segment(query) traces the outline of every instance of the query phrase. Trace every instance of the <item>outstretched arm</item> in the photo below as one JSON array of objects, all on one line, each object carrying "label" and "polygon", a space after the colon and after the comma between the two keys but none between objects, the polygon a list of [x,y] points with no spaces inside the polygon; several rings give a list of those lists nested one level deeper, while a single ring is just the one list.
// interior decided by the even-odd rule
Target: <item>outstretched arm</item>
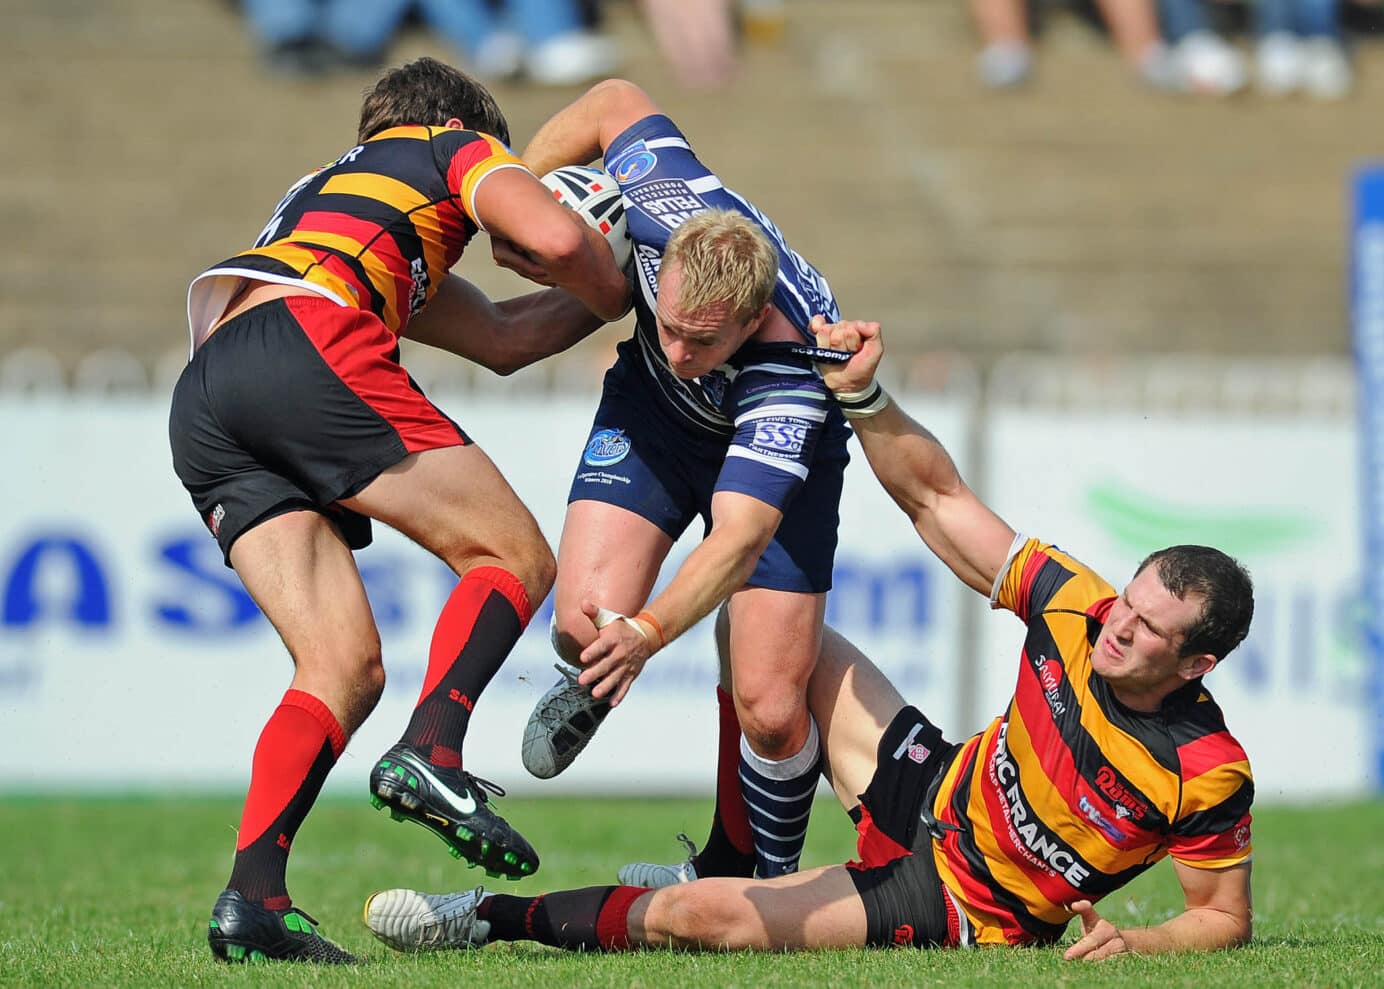
[{"label": "outstretched arm", "polygon": [[1064,953],[1064,959],[1096,961],[1124,953],[1152,954],[1169,952],[1218,950],[1240,946],[1249,942],[1252,932],[1252,918],[1249,862],[1219,870],[1198,869],[1174,861],[1174,867],[1184,892],[1186,908],[1181,914],[1153,927],[1120,929],[1098,914],[1090,901],[1078,901],[1071,905],[1081,919],[1083,936]]},{"label": "outstretched arm", "polygon": [[568,349],[604,324],[579,299],[562,289],[547,289],[495,303],[473,284],[454,274],[448,275],[426,307],[408,322],[403,336],[450,352],[505,376],[544,358]]},{"label": "outstretched arm", "polygon": [[589,163],[602,156],[612,141],[630,126],[643,118],[661,112],[653,100],[637,85],[621,79],[610,79],[597,84],[546,122],[533,137],[521,156],[534,173],[541,176],[562,165]]},{"label": "outstretched arm", "polygon": [[1005,562],[1015,534],[963,481],[950,455],[932,433],[911,418],[877,386],[873,378],[884,352],[879,324],[851,320],[829,325],[820,315],[811,324],[820,346],[855,352],[846,364],[821,366],[823,378],[845,410],[874,473],[932,551],[968,586],[989,596],[995,577]]}]

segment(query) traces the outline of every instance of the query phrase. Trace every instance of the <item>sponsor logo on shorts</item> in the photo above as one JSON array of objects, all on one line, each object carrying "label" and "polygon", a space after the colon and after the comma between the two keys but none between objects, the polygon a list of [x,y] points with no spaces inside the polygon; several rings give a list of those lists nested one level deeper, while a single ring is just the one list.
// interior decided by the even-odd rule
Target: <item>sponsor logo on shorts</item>
[{"label": "sponsor logo on shorts", "polygon": [[917,764],[922,764],[930,756],[931,752],[930,748],[920,743],[915,743],[910,745],[907,751],[908,757]]},{"label": "sponsor logo on shorts", "polygon": [[617,181],[622,184],[636,181],[653,170],[657,163],[657,156],[652,152],[645,149],[637,149],[620,158],[616,164],[612,174]]},{"label": "sponsor logo on shorts", "polygon": [[907,946],[912,944],[914,939],[914,929],[912,925],[904,924],[896,928],[893,934],[893,944],[901,946]]},{"label": "sponsor logo on shorts", "polygon": [[775,456],[796,456],[802,452],[809,426],[805,420],[786,417],[765,419],[756,423],[754,436],[751,443],[753,449]]},{"label": "sponsor logo on shorts", "polygon": [[225,510],[223,504],[217,503],[208,516],[207,524],[214,537],[219,537],[219,532],[225,517]]},{"label": "sponsor logo on shorts", "polygon": [[585,464],[595,467],[610,466],[623,460],[630,453],[631,445],[623,430],[609,429],[600,429],[592,435],[586,448],[583,459]]}]

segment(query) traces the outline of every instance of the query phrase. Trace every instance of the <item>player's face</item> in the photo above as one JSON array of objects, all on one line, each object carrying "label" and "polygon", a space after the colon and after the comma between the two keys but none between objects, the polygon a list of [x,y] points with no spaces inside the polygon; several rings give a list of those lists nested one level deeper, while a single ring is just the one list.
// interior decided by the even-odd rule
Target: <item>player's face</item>
[{"label": "player's face", "polygon": [[718,303],[690,313],[682,310],[678,303],[681,286],[681,266],[675,263],[663,266],[660,274],[655,316],[661,346],[672,370],[680,379],[689,380],[708,373],[727,361],[754,331],[761,321],[757,318],[745,323],[736,319],[727,303]]},{"label": "player's face", "polygon": [[1092,668],[1109,682],[1122,702],[1137,709],[1155,710],[1165,695],[1210,668],[1202,668],[1209,657],[1180,655],[1186,631],[1198,619],[1203,603],[1202,595],[1190,594],[1180,599],[1165,588],[1153,565],[1149,565],[1133,579],[1114,603],[1091,654]]}]

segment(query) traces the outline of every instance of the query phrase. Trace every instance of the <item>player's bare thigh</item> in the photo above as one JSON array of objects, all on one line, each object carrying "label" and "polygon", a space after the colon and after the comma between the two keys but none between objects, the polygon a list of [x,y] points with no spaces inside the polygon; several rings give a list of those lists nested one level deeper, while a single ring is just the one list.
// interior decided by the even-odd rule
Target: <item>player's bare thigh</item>
[{"label": "player's bare thigh", "polygon": [[828,625],[823,629],[820,655],[808,685],[808,703],[819,728],[829,778],[843,807],[850,808],[858,803],[858,795],[865,791],[874,775],[879,740],[905,701],[885,675],[857,648]]},{"label": "player's bare thigh", "polygon": [[835,865],[765,880],[714,878],[660,889],[635,902],[629,914],[629,929],[632,939],[651,945],[713,948],[770,950],[862,946],[868,934],[865,908],[845,866]]},{"label": "player's bare thigh", "polygon": [[567,661],[575,664],[580,651],[593,641],[597,632],[580,609],[583,599],[626,615],[635,613],[647,603],[662,564],[674,541],[655,524],[624,508],[602,502],[582,499],[569,503],[560,543],[554,605],[558,634],[558,651]]},{"label": "player's bare thigh", "polygon": [[296,663],[293,687],[321,697],[348,733],[354,730],[371,710],[383,686],[384,673],[380,658],[380,639],[352,553],[334,524],[315,511],[292,511],[269,519],[245,531],[232,545],[229,558],[250,595],[275,627]]},{"label": "player's bare thigh", "polygon": [[807,685],[818,656],[826,595],[747,587],[735,592],[728,601],[730,661],[734,696],[742,728],[755,752],[769,759],[784,759],[799,752],[808,736]]},{"label": "player's bare thigh", "polygon": [[551,551],[533,516],[482,449],[472,444],[423,451],[411,455],[384,471],[356,495],[341,502],[345,506],[389,525],[434,553],[459,574],[479,565],[500,565],[511,571],[524,583],[533,608],[547,596],[554,570]]}]

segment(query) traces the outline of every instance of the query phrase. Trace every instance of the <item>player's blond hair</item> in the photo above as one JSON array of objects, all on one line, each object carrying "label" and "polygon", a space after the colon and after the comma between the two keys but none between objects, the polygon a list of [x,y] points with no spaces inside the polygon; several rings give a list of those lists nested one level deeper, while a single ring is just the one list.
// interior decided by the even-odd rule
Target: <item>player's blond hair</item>
[{"label": "player's blond hair", "polygon": [[687,313],[693,313],[719,303],[727,303],[733,316],[743,323],[755,317],[772,298],[779,269],[779,254],[760,227],[743,214],[730,210],[712,209],[697,213],[678,226],[665,247],[662,263],[678,262],[681,266],[681,286],[678,308]]}]

